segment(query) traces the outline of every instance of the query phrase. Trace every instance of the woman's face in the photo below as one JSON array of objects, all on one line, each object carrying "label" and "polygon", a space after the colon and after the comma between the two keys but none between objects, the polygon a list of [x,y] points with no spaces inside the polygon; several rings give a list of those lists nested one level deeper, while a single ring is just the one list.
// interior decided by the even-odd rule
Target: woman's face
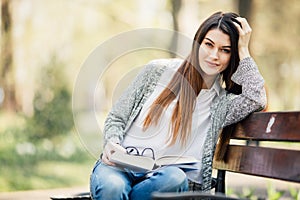
[{"label": "woman's face", "polygon": [[225,34],[221,30],[217,29],[213,29],[209,31],[208,31],[201,44],[200,43],[199,54],[199,62],[201,70],[204,72],[204,78],[208,76],[208,77],[215,78],[216,76],[227,68],[229,64],[231,55],[231,44],[229,35]]}]

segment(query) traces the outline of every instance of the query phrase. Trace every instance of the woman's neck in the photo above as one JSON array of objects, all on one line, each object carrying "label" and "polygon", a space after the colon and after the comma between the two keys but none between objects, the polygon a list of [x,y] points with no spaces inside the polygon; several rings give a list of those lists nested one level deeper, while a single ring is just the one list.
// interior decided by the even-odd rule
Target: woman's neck
[{"label": "woman's neck", "polygon": [[206,75],[202,75],[203,80],[202,89],[210,89],[214,83],[216,79],[217,75],[213,75],[213,76],[208,75],[204,74]]}]

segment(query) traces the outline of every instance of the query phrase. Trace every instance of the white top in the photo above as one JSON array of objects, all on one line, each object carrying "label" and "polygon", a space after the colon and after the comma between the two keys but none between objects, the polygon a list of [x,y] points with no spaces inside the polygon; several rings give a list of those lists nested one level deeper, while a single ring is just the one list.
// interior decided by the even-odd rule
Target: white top
[{"label": "white top", "polygon": [[192,156],[201,161],[196,165],[199,170],[195,170],[186,172],[189,179],[195,182],[199,182],[201,176],[200,174],[203,146],[207,132],[211,122],[210,117],[210,106],[214,98],[219,95],[222,89],[218,78],[210,89],[202,89],[197,98],[195,109],[192,116],[193,120],[191,130],[191,134],[187,141],[186,145],[183,148],[178,140],[174,145],[170,146],[167,140],[169,137],[170,127],[169,127],[174,107],[176,103],[176,99],[172,102],[162,114],[157,126],[152,125],[143,132],[143,122],[148,112],[148,110],[154,101],[166,87],[169,82],[177,70],[179,66],[175,66],[171,68],[167,68],[160,79],[154,91],[145,103],[141,111],[128,131],[122,144],[123,147],[134,146],[141,150],[145,148],[152,148],[156,158],[167,155],[179,155]]}]

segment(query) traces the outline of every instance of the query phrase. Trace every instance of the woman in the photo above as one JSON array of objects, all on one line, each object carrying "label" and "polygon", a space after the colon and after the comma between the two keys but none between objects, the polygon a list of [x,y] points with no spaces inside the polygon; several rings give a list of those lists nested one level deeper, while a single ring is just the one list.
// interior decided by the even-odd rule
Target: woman
[{"label": "woman", "polygon": [[[150,199],[152,191],[169,192],[180,192],[190,190],[210,191],[211,184],[212,162],[217,141],[220,131],[226,126],[239,121],[254,111],[260,110],[266,105],[266,97],[264,87],[264,81],[254,61],[250,56],[248,47],[251,33],[251,29],[246,19],[240,17],[236,14],[217,12],[204,21],[195,35],[191,52],[185,60],[175,59],[164,59],[152,61],[142,70],[113,107],[106,120],[104,129],[105,139],[103,154],[94,167],[91,177],[91,192],[93,199]],[[122,170],[109,161],[110,156],[116,150],[110,145],[106,145],[108,141],[115,144],[119,148],[134,146],[139,149],[152,148],[156,156],[170,155],[185,155],[192,156],[199,160],[195,170],[188,170],[178,166],[167,166],[148,173],[139,173],[128,170]]]}]

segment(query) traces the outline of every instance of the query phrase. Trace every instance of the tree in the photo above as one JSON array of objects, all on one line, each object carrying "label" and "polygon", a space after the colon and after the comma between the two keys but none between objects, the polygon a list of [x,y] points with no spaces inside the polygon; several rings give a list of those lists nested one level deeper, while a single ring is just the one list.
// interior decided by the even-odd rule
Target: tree
[{"label": "tree", "polygon": [[238,8],[239,14],[243,17],[247,18],[248,21],[251,21],[252,19],[252,7],[253,3],[252,2],[254,1],[250,0],[238,0]]},{"label": "tree", "polygon": [[[179,12],[181,8],[182,4],[182,0],[172,0],[170,1],[171,5],[171,11],[173,22],[173,30],[176,32],[180,31],[179,30],[178,19]],[[175,51],[177,49],[178,37],[177,33],[173,33],[171,44],[170,49],[171,49]],[[176,57],[176,55],[174,55],[174,52],[170,52],[171,56],[172,57]]]},{"label": "tree", "polygon": [[1,3],[1,45],[0,78],[0,87],[4,92],[4,99],[2,103],[2,108],[7,111],[13,111],[18,109],[16,97],[15,92],[15,82],[13,66],[13,56],[12,33],[12,27],[11,4],[11,0],[2,0]]},{"label": "tree", "polygon": [[[253,17],[252,18],[253,12],[253,1],[251,0],[238,0],[238,12],[241,17],[245,17],[249,23],[251,27],[252,23]],[[250,43],[250,49],[252,44],[253,43]]]}]

